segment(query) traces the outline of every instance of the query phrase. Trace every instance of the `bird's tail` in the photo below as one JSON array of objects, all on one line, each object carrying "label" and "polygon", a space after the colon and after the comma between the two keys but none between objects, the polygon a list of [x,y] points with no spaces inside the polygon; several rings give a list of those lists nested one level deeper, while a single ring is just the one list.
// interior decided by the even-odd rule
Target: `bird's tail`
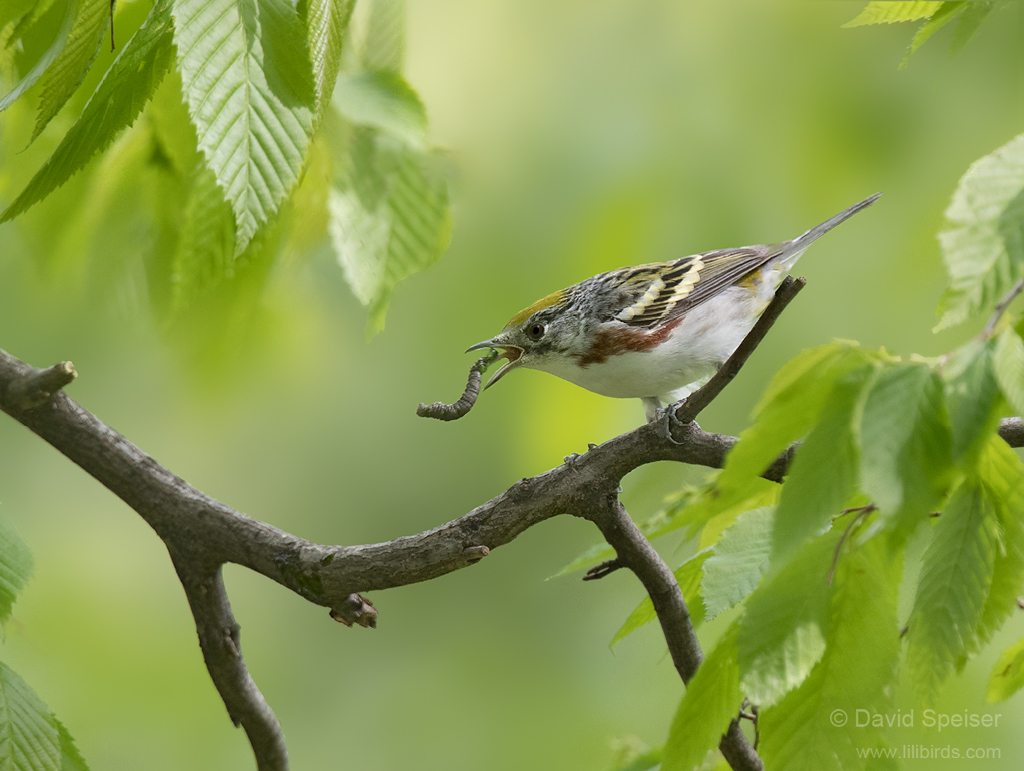
[{"label": "bird's tail", "polygon": [[851,206],[795,238],[779,245],[780,255],[780,266],[786,273],[808,247],[813,242],[846,220],[875,202],[883,194],[879,192]]}]

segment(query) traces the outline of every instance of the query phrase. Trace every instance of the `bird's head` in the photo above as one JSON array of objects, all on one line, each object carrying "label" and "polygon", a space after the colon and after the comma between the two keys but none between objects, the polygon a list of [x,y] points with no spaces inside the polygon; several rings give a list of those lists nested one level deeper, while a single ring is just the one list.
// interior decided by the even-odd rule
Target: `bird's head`
[{"label": "bird's head", "polygon": [[552,356],[564,356],[578,333],[570,308],[570,296],[564,289],[542,299],[516,314],[499,334],[492,338],[470,347],[467,352],[487,348],[499,349],[507,361],[488,382],[485,389],[497,382],[509,371],[522,366],[536,368],[546,358]]}]

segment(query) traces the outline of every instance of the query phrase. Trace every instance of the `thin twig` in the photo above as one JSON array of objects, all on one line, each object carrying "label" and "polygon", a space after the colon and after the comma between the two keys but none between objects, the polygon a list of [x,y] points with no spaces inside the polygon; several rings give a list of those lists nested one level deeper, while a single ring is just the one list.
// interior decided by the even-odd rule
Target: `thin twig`
[{"label": "thin twig", "polygon": [[[648,463],[668,460],[720,469],[737,438],[703,431],[692,422],[682,428],[683,443],[668,442],[657,425],[647,424],[596,447],[578,458],[571,469],[563,466],[522,481],[462,517],[428,531],[384,543],[356,546],[324,546],[292,535],[243,514],[193,488],[59,390],[33,409],[23,409],[21,397],[43,372],[0,350],[0,409],[44,439],[132,507],[167,545],[199,625],[208,617],[221,619],[209,627],[219,633],[199,631],[201,639],[237,642],[228,605],[208,614],[202,608],[220,598],[219,565],[230,561],[264,575],[312,602],[331,609],[333,616],[344,615],[353,594],[426,581],[476,563],[491,550],[508,543],[530,527],[558,515],[592,517],[595,510],[607,510],[608,496],[614,497],[623,476]],[[280,729],[252,681],[239,675],[245,664],[239,653],[228,660],[231,675],[213,678],[233,719],[246,712],[237,706],[240,699],[254,717],[246,727],[262,768],[275,768]],[[652,598],[667,635],[673,635],[670,647],[678,652],[689,646],[688,613],[671,572],[664,576],[656,553],[639,531],[626,540],[650,558],[640,572],[659,583]],[[745,750],[737,720],[720,748],[734,769],[758,769],[760,761]],[[1000,424],[1000,434],[1012,447],[1024,446],[1024,422],[1011,417]],[[798,445],[791,445],[763,475],[780,482]],[[606,519],[629,531],[628,515],[622,510]],[[215,658],[206,662],[211,670],[221,666]],[[682,669],[692,674],[694,656]],[[218,649],[204,643],[204,656]]]},{"label": "thin twig", "polygon": [[843,545],[856,525],[877,509],[874,504],[844,510],[839,516],[854,512],[858,513],[851,520],[840,537],[835,548],[827,580],[828,586],[832,585],[836,568],[840,557]]},{"label": "thin twig", "polygon": [[985,327],[979,337],[984,339],[990,337],[1003,314],[1016,297],[1024,290],[1024,279],[1019,279],[1004,296],[996,306]]},{"label": "thin twig", "polygon": [[719,394],[736,376],[749,357],[762,341],[775,322],[787,306],[806,285],[806,279],[787,276],[776,290],[774,297],[750,331],[723,365],[707,383],[688,397],[676,408],[675,418],[684,423],[692,422]]}]

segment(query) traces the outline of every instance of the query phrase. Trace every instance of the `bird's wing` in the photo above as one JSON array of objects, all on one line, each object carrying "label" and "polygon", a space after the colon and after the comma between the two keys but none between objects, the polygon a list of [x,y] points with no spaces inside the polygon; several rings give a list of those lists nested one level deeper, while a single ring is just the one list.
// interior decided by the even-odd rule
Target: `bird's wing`
[{"label": "bird's wing", "polygon": [[636,267],[624,279],[624,285],[633,290],[625,294],[632,301],[613,317],[629,325],[651,328],[675,319],[735,284],[779,254],[778,247],[750,246],[715,251],[689,256],[671,262]]}]

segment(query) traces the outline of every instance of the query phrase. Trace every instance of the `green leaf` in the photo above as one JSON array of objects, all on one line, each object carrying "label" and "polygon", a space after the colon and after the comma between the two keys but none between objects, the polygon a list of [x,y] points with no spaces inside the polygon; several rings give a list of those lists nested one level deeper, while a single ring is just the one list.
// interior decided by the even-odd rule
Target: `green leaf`
[{"label": "green leaf", "polygon": [[1006,329],[998,337],[993,355],[993,364],[995,377],[1004,396],[1015,412],[1020,415],[1024,415],[1024,342],[1014,329]]},{"label": "green leaf", "polygon": [[329,205],[331,239],[346,279],[358,299],[369,308],[367,337],[383,329],[386,312],[394,288],[399,281],[434,264],[446,249],[450,239],[452,222],[448,204],[448,187],[440,166],[440,156],[411,150],[395,140],[370,129],[356,129],[349,174],[331,194]]},{"label": "green leaf", "polygon": [[995,558],[1000,545],[996,509],[984,486],[976,478],[968,477],[954,493],[933,530],[931,542],[925,552],[916,596],[909,622],[907,658],[911,675],[922,698],[929,703],[935,702],[941,684],[951,672],[956,662],[969,652],[982,619],[986,601],[992,582]]},{"label": "green leaf", "polygon": [[875,364],[867,364],[848,373],[836,381],[816,425],[795,456],[776,511],[772,560],[777,561],[783,559],[808,538],[828,527],[832,517],[838,514],[856,491],[859,465],[859,436],[860,416],[866,394],[878,372]]},{"label": "green leaf", "polygon": [[739,665],[744,690],[752,702],[765,706],[772,704],[803,681],[824,653],[831,593],[828,578],[840,536],[837,530],[806,543],[782,569],[769,577],[748,597],[738,639]]},{"label": "green leaf", "polygon": [[292,5],[286,0],[174,0],[174,36],[185,99],[197,131],[199,146],[233,210],[236,224],[236,256],[246,248],[260,226],[269,220],[298,180],[312,131],[315,96],[305,32]]},{"label": "green leaf", "polygon": [[27,582],[33,571],[33,559],[29,549],[9,524],[0,519],[0,623],[6,622],[10,616],[16,597]]},{"label": "green leaf", "polygon": [[89,767],[74,743],[74,740],[64,725],[54,717],[53,720],[58,730],[61,758],[60,771],[89,771]]},{"label": "green leaf", "polygon": [[8,0],[0,5],[0,33],[12,22],[19,19],[33,9],[33,6],[37,6],[36,0]]},{"label": "green leaf", "polygon": [[898,69],[903,69],[907,66],[910,56],[914,53],[935,33],[962,12],[969,3],[964,0],[959,0],[955,2],[944,2],[940,8],[917,31]]},{"label": "green leaf", "polygon": [[739,688],[739,671],[737,663],[737,644],[738,624],[733,624],[699,668],[687,687],[672,723],[665,747],[662,771],[689,771],[701,764],[708,752],[716,748],[732,720],[737,717],[742,698]]},{"label": "green leaf", "polygon": [[993,668],[989,678],[987,690],[987,701],[992,702],[1003,701],[1018,691],[1024,684],[1024,637],[1003,652]]},{"label": "green leaf", "polygon": [[[694,627],[700,626],[704,616],[700,582],[702,569],[712,550],[708,548],[696,553],[675,571],[675,576],[682,592]],[[634,610],[623,625],[616,633],[609,645],[612,649],[620,641],[657,617],[650,597],[645,597],[638,607]]]},{"label": "green leaf", "polygon": [[951,282],[939,305],[940,318],[935,331],[959,324],[995,304],[1024,273],[1024,135],[1020,135],[994,152],[974,162],[961,179],[945,214],[946,225],[938,238]]},{"label": "green leaf", "polygon": [[404,0],[372,0],[360,57],[363,69],[373,71],[389,71],[397,73],[403,69],[405,50],[405,7]]},{"label": "green leaf", "polygon": [[30,141],[34,141],[80,85],[96,59],[105,33],[110,21],[110,0],[80,0],[76,19],[65,46],[48,71],[42,90],[39,115]]},{"label": "green leaf", "polygon": [[844,28],[878,24],[917,20],[933,16],[942,6],[942,2],[927,2],[919,0],[915,1],[874,1],[869,3],[856,18],[843,25]]},{"label": "green leaf", "polygon": [[171,314],[187,313],[211,287],[232,276],[234,271],[235,235],[231,207],[227,204],[212,172],[205,168],[196,177],[191,189],[179,224],[180,234],[171,265],[170,284],[172,288],[169,310]]},{"label": "green leaf", "polygon": [[26,683],[12,670],[0,662],[0,768],[22,771],[56,771],[61,768],[62,760],[60,735],[56,720],[42,701]]},{"label": "green leaf", "polygon": [[[776,705],[762,711],[760,721],[762,742],[759,749],[766,768],[776,771],[844,771],[865,767],[857,752],[864,747],[877,747],[883,742],[882,728],[856,725],[858,708],[874,713],[891,713],[890,693],[895,682],[900,649],[897,607],[898,588],[902,572],[902,559],[891,557],[882,538],[874,538],[842,555],[836,571],[828,625],[827,645],[823,656],[804,683]],[[849,721],[841,727],[835,724],[842,715]]]},{"label": "green leaf", "polygon": [[960,17],[953,34],[950,49],[951,55],[957,55],[974,36],[982,23],[996,6],[996,2],[981,2],[977,0],[967,3],[966,8]]},{"label": "green leaf", "polygon": [[378,127],[401,139],[413,147],[423,148],[427,126],[426,110],[418,95],[398,73],[386,71],[371,71],[355,76],[341,76],[336,91],[338,109],[353,123]]},{"label": "green leaf", "polygon": [[661,747],[651,748],[635,736],[629,736],[622,739],[615,739],[611,742],[613,753],[612,760],[608,767],[610,771],[646,771],[660,764],[663,752]]},{"label": "green leaf", "polygon": [[739,443],[729,452],[719,482],[720,487],[726,490],[762,473],[792,441],[800,438],[813,427],[837,379],[870,359],[870,354],[848,344],[838,342],[805,351],[786,364],[774,377],[768,389],[754,413],[754,424],[741,434]]},{"label": "green leaf", "polygon": [[862,422],[861,488],[884,515],[911,528],[939,505],[952,479],[952,439],[946,413],[942,379],[928,366],[923,364],[890,366],[881,372],[867,396]]},{"label": "green leaf", "polygon": [[53,41],[29,72],[14,86],[10,92],[0,99],[0,112],[4,111],[33,85],[39,80],[65,47],[75,21],[77,6],[76,0],[62,0],[63,14],[62,20],[56,36]]},{"label": "green leaf", "polygon": [[704,577],[701,587],[705,611],[705,618],[709,621],[745,598],[755,589],[763,574],[768,570],[774,522],[774,507],[762,507],[742,513],[736,521],[724,534],[703,566]]},{"label": "green leaf", "polygon": [[994,370],[992,356],[995,343],[990,341],[973,341],[953,353],[945,371],[946,389],[946,399],[952,433],[953,460],[962,465],[971,465],[986,438],[995,430],[999,403],[999,387]]},{"label": "green leaf", "polygon": [[300,6],[300,15],[305,19],[313,76],[316,104],[317,124],[322,120],[331,100],[341,63],[343,43],[356,0],[303,0]]},{"label": "green leaf", "polygon": [[1017,599],[1024,587],[1024,466],[1016,453],[994,432],[989,437],[982,450],[978,465],[978,475],[988,497],[994,503],[999,529],[1000,547],[995,556],[991,585],[982,614],[974,652],[987,643],[1014,611],[1018,610]]},{"label": "green leaf", "polygon": [[132,37],[115,60],[85,107],[81,116],[51,156],[18,197],[0,216],[0,222],[9,220],[40,201],[63,184],[76,173],[97,153],[107,148],[118,133],[132,124],[173,62],[172,24],[170,14],[171,0],[157,0],[145,24]]},{"label": "green leaf", "polygon": [[[765,506],[776,506],[782,487],[757,475],[740,480],[730,480],[727,488],[720,485],[721,475],[716,478],[713,474],[710,482],[706,485],[702,496],[691,503],[675,516],[665,527],[665,532],[686,527],[685,539],[692,539],[699,532],[709,533],[709,528],[716,528],[719,534],[732,524],[741,513]],[[712,545],[718,538],[706,542],[702,534],[702,546]]]}]

